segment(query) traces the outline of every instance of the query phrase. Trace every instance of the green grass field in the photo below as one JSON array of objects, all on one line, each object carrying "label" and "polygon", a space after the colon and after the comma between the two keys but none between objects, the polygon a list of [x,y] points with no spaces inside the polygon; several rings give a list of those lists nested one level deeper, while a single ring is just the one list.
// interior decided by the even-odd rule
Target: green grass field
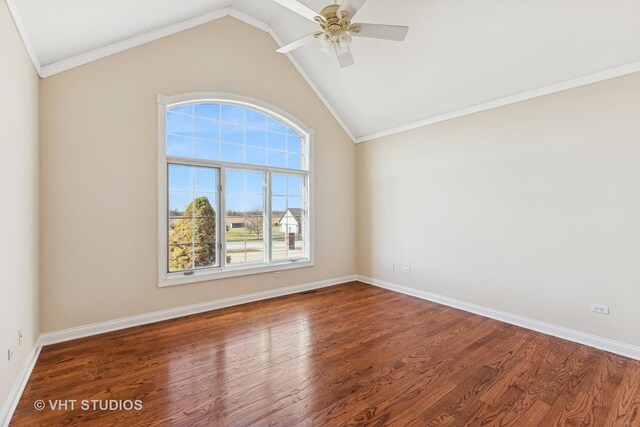
[{"label": "green grass field", "polygon": [[[226,233],[226,239],[231,242],[236,241],[254,241],[263,239],[263,232],[258,236],[257,234],[246,228],[230,228]],[[272,241],[284,241],[284,233],[280,232],[278,226],[274,226],[272,229]]]},{"label": "green grass field", "polygon": [[[230,242],[241,241],[258,241],[263,239],[263,235],[262,232],[259,236],[255,233],[247,228],[230,228],[226,233],[226,241]],[[280,231],[278,226],[273,226],[272,231],[272,241],[285,241],[285,234]],[[296,236],[296,240],[300,240],[300,236]]]}]

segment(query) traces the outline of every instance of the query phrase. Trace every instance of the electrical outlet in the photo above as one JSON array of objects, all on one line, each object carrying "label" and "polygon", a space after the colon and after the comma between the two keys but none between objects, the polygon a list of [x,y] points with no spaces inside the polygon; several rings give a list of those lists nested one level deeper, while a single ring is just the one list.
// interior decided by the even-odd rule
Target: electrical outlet
[{"label": "electrical outlet", "polygon": [[8,352],[8,361],[11,361],[12,357],[13,359],[14,353],[14,349],[13,347],[9,347]]},{"label": "electrical outlet", "polygon": [[594,312],[608,315],[609,313],[609,307],[605,305],[597,304],[591,304],[591,311]]},{"label": "electrical outlet", "polygon": [[391,263],[389,266],[389,270],[391,271],[395,271],[395,263]]},{"label": "electrical outlet", "polygon": [[402,269],[403,273],[411,273],[411,267],[408,265],[404,265]]},{"label": "electrical outlet", "polygon": [[24,335],[21,329],[19,329],[18,334],[18,345],[21,346],[22,338],[23,340]]},{"label": "electrical outlet", "polygon": [[282,273],[283,272],[277,271],[273,273],[273,276],[277,278],[280,277],[281,277]]}]

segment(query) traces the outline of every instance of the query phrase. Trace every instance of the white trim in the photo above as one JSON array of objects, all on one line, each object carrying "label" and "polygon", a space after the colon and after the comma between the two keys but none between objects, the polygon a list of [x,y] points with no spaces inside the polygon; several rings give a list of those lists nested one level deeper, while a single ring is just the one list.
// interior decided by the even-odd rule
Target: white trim
[{"label": "white trim", "polygon": [[104,333],[186,316],[268,299],[336,285],[357,280],[355,275],[340,277],[253,293],[202,303],[159,311],[103,322],[62,330],[44,333],[40,335],[39,341],[41,345],[48,345]]},{"label": "white trim", "polygon": [[357,138],[355,143],[361,143],[403,132],[425,126],[472,114],[520,102],[603,81],[635,73],[640,71],[640,61],[579,77],[510,96],[497,99],[440,115],[420,120],[404,125]]},{"label": "white trim", "polygon": [[42,77],[45,78],[104,58],[168,36],[172,35],[221,18],[232,15],[231,8],[226,7],[177,23],[163,27],[105,46],[42,66]]},{"label": "white trim", "polygon": [[7,427],[10,421],[22,395],[32,371],[39,356],[42,346],[39,337],[27,358],[25,364],[8,395],[0,412],[0,426]]},{"label": "white trim", "polygon": [[[229,16],[268,33],[280,48],[284,45],[273,29],[266,23],[243,13],[231,7],[227,7],[190,19],[142,34],[99,48],[42,66],[38,62],[19,16],[13,0],[6,0],[19,32],[40,77],[45,78],[98,60],[177,33]],[[356,141],[354,135],[303,69],[290,53],[286,55],[303,78],[340,125],[352,141]]]},{"label": "white trim", "polygon": [[35,51],[31,42],[16,4],[16,0],[5,0],[6,5],[13,20],[19,35],[23,43],[25,49],[37,73],[41,77],[43,77],[43,69],[37,58]]},{"label": "white trim", "polygon": [[599,349],[634,359],[640,360],[640,347],[616,341],[560,326],[514,314],[466,302],[440,295],[365,276],[358,275],[357,280],[368,284],[433,302],[462,310],[535,331]]},{"label": "white trim", "polygon": [[310,260],[305,260],[297,262],[285,261],[286,262],[269,264],[265,263],[241,265],[237,267],[226,266],[224,270],[219,267],[200,270],[195,270],[193,274],[188,276],[178,273],[164,274],[160,276],[161,279],[158,285],[160,288],[222,279],[267,273],[272,272],[311,267],[316,264]]}]

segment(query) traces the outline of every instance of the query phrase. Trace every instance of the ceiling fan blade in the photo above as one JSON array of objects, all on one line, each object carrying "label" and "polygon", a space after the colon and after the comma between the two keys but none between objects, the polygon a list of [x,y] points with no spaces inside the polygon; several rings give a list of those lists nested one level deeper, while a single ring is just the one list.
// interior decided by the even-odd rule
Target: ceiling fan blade
[{"label": "ceiling fan blade", "polygon": [[319,13],[310,8],[296,0],[274,0],[275,2],[288,9],[310,20],[315,22],[315,17],[319,16]]},{"label": "ceiling fan blade", "polygon": [[287,53],[301,47],[316,41],[318,36],[323,33],[317,32],[308,35],[286,45],[277,50],[278,53]]},{"label": "ceiling fan blade", "polygon": [[404,40],[408,32],[409,28],[405,26],[399,26],[376,24],[353,24],[348,32],[354,36],[400,41]]},{"label": "ceiling fan blade", "polygon": [[358,11],[363,5],[367,0],[343,0],[338,10],[337,15],[338,17],[342,17],[342,11],[347,12],[348,19],[351,20]]},{"label": "ceiling fan blade", "polygon": [[349,49],[347,49],[341,54],[337,55],[338,62],[341,68],[346,68],[350,66],[354,65],[354,59]]}]

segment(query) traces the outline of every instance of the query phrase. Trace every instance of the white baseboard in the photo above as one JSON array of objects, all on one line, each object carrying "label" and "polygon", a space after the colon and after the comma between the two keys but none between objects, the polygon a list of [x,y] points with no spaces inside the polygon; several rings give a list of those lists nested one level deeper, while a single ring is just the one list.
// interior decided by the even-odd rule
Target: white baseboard
[{"label": "white baseboard", "polygon": [[195,314],[277,297],[331,286],[356,280],[356,275],[346,276],[259,292],[202,303],[170,309],[78,327],[40,334],[30,354],[24,367],[9,394],[0,413],[0,426],[4,427],[8,426],[43,346],[104,333]]},{"label": "white baseboard", "polygon": [[272,298],[340,284],[357,280],[355,275],[346,276],[270,290],[233,297],[202,303],[159,311],[98,323],[51,332],[42,333],[39,340],[41,345],[48,345],[85,337],[166,320],[219,309]]},{"label": "white baseboard", "polygon": [[40,353],[42,347],[38,341],[36,341],[25,362],[24,366],[14,384],[0,412],[0,426],[7,427],[15,410],[36,362]]},{"label": "white baseboard", "polygon": [[634,359],[640,360],[640,347],[631,345],[571,329],[498,310],[481,306],[440,295],[369,277],[358,275],[357,280],[369,284],[422,299],[459,309],[545,334],[553,336],[613,353]]},{"label": "white baseboard", "polygon": [[7,427],[40,353],[42,346],[156,322],[248,303],[335,285],[356,280],[393,291],[438,303],[549,335],[575,342],[638,360],[640,360],[640,347],[630,345],[517,315],[473,304],[443,296],[360,275],[352,275],[276,289],[166,310],[73,328],[41,334],[29,356],[21,373],[14,385],[0,413],[0,426]]}]

